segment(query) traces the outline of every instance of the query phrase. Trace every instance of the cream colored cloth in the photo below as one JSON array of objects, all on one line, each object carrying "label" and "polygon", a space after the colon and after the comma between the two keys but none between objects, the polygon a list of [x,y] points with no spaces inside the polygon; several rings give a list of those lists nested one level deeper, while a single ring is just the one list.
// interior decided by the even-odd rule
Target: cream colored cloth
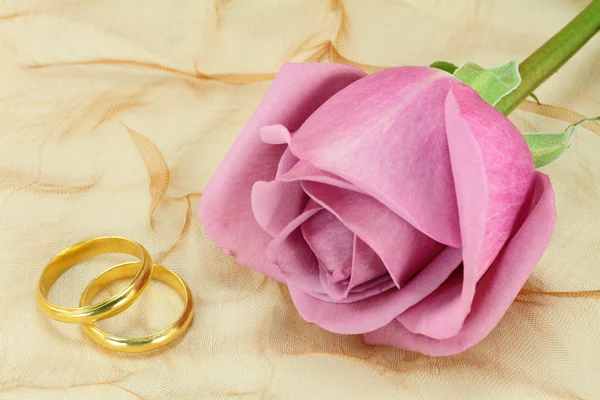
[{"label": "cream colored cloth", "polygon": [[[554,183],[559,219],[550,247],[511,309],[488,338],[470,350],[454,357],[432,358],[395,349],[365,345],[360,336],[333,335],[299,318],[284,286],[236,264],[206,237],[197,217],[200,198],[207,181],[268,88],[273,75],[284,61],[330,61],[357,64],[371,72],[385,66],[422,65],[441,59],[460,63],[471,59],[487,67],[524,58],[584,8],[588,1],[558,0],[504,1],[328,0],[261,1],[135,0],[6,0],[0,3],[0,400],[13,399],[600,399],[600,125],[587,124],[576,132],[572,146],[560,160],[544,169]],[[77,326],[58,323],[45,318],[34,302],[36,285],[44,265],[63,248],[98,235],[121,235],[141,241],[157,261],[179,273],[189,284],[196,298],[196,317],[184,339],[155,354],[127,355],[111,352],[92,343]],[[556,131],[581,118],[600,114],[600,35],[536,92],[543,106],[528,101],[510,117],[524,131]],[[136,306],[102,325],[116,334],[138,334],[162,327],[174,319],[183,306],[174,292],[154,282]],[[102,257],[68,272],[58,282],[50,298],[63,305],[75,305],[83,288],[95,275],[122,258]]]}]

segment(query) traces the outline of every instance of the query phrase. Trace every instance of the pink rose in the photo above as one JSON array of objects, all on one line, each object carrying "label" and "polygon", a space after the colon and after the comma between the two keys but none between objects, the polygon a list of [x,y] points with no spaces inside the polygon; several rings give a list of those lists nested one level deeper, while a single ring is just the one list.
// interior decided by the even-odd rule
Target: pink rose
[{"label": "pink rose", "polygon": [[535,171],[531,155],[521,134],[506,117],[482,100],[476,92],[446,72],[426,67],[398,67],[367,76],[357,68],[333,64],[284,64],[265,97],[203,192],[201,218],[208,235],[240,264],[286,283],[300,316],[334,333],[363,334],[368,343],[389,345],[433,355],[455,354],[477,343],[493,329],[516,296],[548,244],[555,221],[554,197],[548,176]]}]

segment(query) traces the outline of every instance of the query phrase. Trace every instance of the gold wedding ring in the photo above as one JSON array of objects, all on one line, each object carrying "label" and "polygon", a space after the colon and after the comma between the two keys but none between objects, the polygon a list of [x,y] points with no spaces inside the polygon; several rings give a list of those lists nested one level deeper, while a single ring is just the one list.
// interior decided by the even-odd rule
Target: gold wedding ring
[{"label": "gold wedding ring", "polygon": [[[41,275],[36,296],[38,304],[44,313],[49,317],[62,322],[81,324],[84,332],[97,343],[112,350],[137,353],[153,350],[168,344],[183,334],[191,322],[193,315],[193,299],[189,287],[180,277],[170,270],[160,265],[153,265],[150,255],[143,246],[129,239],[118,237],[100,237],[80,243],[61,252],[46,266]],[[111,317],[125,310],[132,305],[147,287],[151,278],[161,281],[173,288],[181,295],[185,303],[185,309],[176,321],[168,327],[157,333],[137,338],[125,338],[114,336],[105,332],[93,324],[93,322]],[[139,261],[124,263],[108,269],[93,280],[84,291],[81,297],[79,307],[74,308],[60,307],[48,301],[48,293],[58,278],[68,269],[86,259],[106,253],[122,253],[137,257]],[[131,279],[130,283],[121,291],[108,299],[97,304],[90,304],[92,300],[104,287],[113,282],[125,278]]]},{"label": "gold wedding ring", "polygon": [[[122,338],[107,333],[91,323],[82,325],[83,331],[98,344],[112,350],[135,353],[153,350],[166,345],[181,336],[190,324],[193,316],[193,300],[191,292],[188,286],[180,277],[170,270],[162,266],[154,264],[152,278],[162,282],[176,290],[185,302],[185,309],[176,321],[162,331],[146,336],[135,338]],[[117,280],[134,276],[140,267],[141,262],[131,262],[118,265],[107,270],[90,283],[81,296],[80,305],[85,306],[106,286]]]},{"label": "gold wedding ring", "polygon": [[[152,271],[152,262],[150,256],[144,247],[129,239],[118,237],[101,237],[82,242],[59,253],[46,267],[42,273],[39,283],[37,294],[37,301],[43,312],[49,317],[62,322],[71,323],[87,323],[107,318],[123,311],[132,305],[149,283]],[[141,262],[141,266],[131,283],[120,292],[101,303],[74,308],[60,307],[49,302],[47,298],[49,291],[58,278],[67,270],[79,262],[92,257],[109,253],[122,253],[138,257]]]}]

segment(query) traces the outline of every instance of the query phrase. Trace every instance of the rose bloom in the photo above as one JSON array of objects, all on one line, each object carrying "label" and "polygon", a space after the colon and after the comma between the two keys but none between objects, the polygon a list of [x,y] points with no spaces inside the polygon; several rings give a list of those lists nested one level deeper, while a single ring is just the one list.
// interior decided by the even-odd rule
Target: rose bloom
[{"label": "rose bloom", "polygon": [[330,331],[345,334],[363,334],[366,343],[388,345],[432,355],[449,355],[463,351],[483,339],[500,320],[541,257],[549,241],[555,222],[554,196],[548,176],[535,171],[531,155],[521,134],[506,117],[482,100],[476,92],[446,72],[428,67],[399,67],[368,75],[354,67],[332,64],[284,64],[258,108],[212,178],[202,196],[200,216],[208,235],[240,264],[270,276],[287,285],[297,311],[304,319]]}]

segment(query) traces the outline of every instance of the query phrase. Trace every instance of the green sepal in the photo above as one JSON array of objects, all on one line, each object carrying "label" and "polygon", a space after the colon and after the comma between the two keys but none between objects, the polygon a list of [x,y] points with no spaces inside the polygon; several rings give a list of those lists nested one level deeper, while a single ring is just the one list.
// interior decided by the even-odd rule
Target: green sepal
[{"label": "green sepal", "polygon": [[485,101],[493,106],[505,96],[518,87],[521,82],[521,78],[518,69],[518,64],[514,60],[508,63],[492,69],[486,69],[472,62],[467,62],[457,69],[454,73],[455,77],[475,90]]},{"label": "green sepal", "polygon": [[600,115],[599,117],[587,118],[577,122],[567,127],[564,132],[556,133],[525,133],[523,135],[532,154],[535,166],[536,169],[547,165],[558,158],[569,147],[571,138],[577,126],[582,123],[592,121],[600,121]]},{"label": "green sepal", "polygon": [[447,72],[451,74],[455,74],[454,73],[458,68],[458,66],[452,63],[444,61],[436,61],[429,65],[430,67],[439,69]]}]

